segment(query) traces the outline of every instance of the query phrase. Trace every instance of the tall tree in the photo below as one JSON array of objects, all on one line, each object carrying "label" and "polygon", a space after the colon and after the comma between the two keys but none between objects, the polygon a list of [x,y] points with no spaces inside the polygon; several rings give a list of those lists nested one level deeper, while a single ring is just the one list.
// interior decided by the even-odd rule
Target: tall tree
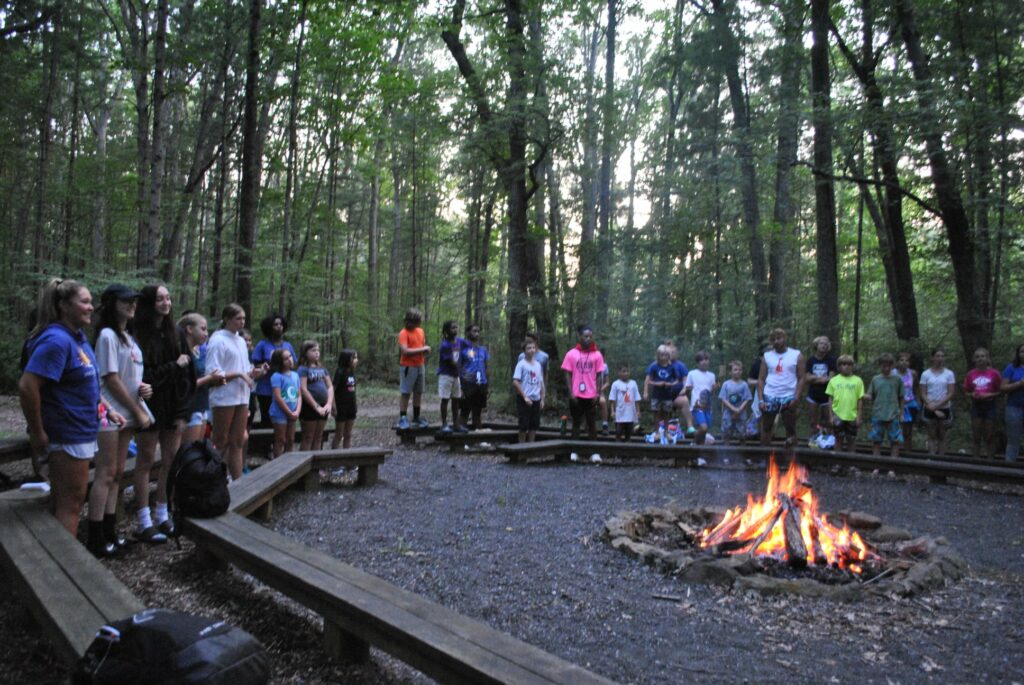
[{"label": "tall tree", "polygon": [[829,29],[829,0],[811,0],[811,22],[813,41],[811,49],[811,74],[812,116],[814,131],[813,153],[815,169],[820,173],[815,175],[816,243],[816,285],[819,330],[833,340],[839,340],[839,314],[836,233],[836,212],[834,191],[831,104],[831,82],[828,41]]},{"label": "tall tree", "polygon": [[242,138],[242,171],[239,201],[239,242],[236,260],[236,299],[252,317],[252,270],[255,242],[261,168],[260,150],[259,113],[260,32],[263,0],[250,0],[247,56]]}]

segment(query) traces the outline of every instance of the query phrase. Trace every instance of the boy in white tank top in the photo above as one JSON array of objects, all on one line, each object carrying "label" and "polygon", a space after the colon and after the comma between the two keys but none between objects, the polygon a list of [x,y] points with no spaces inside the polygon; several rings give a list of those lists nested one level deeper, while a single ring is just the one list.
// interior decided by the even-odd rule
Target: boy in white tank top
[{"label": "boy in white tank top", "polygon": [[786,433],[786,446],[792,449],[795,445],[796,424],[799,398],[802,394],[805,372],[805,362],[799,350],[787,347],[787,333],[781,327],[773,330],[768,337],[772,347],[763,354],[758,386],[762,416],[761,433],[761,445],[768,445],[771,440],[776,415],[781,414]]}]

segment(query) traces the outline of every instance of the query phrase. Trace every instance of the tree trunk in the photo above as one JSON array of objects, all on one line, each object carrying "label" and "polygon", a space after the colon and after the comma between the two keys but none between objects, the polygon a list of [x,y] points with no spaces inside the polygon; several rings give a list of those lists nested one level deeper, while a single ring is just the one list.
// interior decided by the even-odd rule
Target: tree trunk
[{"label": "tree trunk", "polygon": [[775,193],[769,257],[770,321],[785,327],[790,327],[792,307],[789,281],[787,277],[787,267],[791,256],[798,259],[798,243],[794,201],[791,186],[799,139],[801,79],[804,61],[802,42],[805,7],[797,0],[783,5],[782,12],[784,41],[780,66],[779,111],[776,156]]},{"label": "tree trunk", "polygon": [[829,0],[811,0],[812,29],[813,43],[811,49],[812,118],[814,130],[813,155],[815,168],[821,173],[815,176],[816,236],[816,290],[818,306],[818,330],[833,341],[839,341],[839,320],[835,198],[834,194],[831,101],[831,82],[828,47]]},{"label": "tree trunk", "polygon": [[608,18],[606,37],[605,83],[602,104],[602,137],[599,200],[599,250],[597,255],[595,324],[600,331],[607,328],[608,314],[609,287],[612,244],[612,157],[617,137],[615,109],[615,83],[614,79],[617,23],[617,0],[608,0],[607,5]]},{"label": "tree trunk", "polygon": [[946,231],[957,296],[957,325],[965,357],[969,360],[977,347],[988,347],[988,326],[981,314],[982,310],[977,285],[974,242],[969,222],[954,175],[948,163],[935,101],[932,94],[934,87],[927,58],[922,48],[911,0],[895,0],[895,12],[913,74],[918,102],[917,122],[927,150],[935,195]]},{"label": "tree trunk", "polygon": [[730,25],[732,18],[732,4],[727,0],[710,0],[714,11],[711,17],[719,45],[733,113],[733,124],[736,130],[736,147],[740,168],[740,190],[742,198],[742,213],[750,250],[752,280],[754,285],[755,317],[758,330],[763,331],[769,323],[770,317],[767,276],[763,244],[760,234],[760,218],[757,191],[756,162],[753,147],[750,112],[739,71],[741,55],[739,42]]},{"label": "tree trunk", "polygon": [[59,12],[54,19],[53,30],[45,40],[46,46],[44,65],[45,90],[42,109],[39,113],[39,152],[36,181],[34,190],[35,196],[33,247],[32,255],[35,273],[44,272],[43,265],[47,255],[46,219],[47,180],[51,147],[51,126],[53,115],[54,101],[58,88],[58,65],[60,57],[60,49],[57,43],[61,38],[62,18]]},{"label": "tree trunk", "polygon": [[236,299],[252,318],[252,269],[255,244],[257,215],[261,167],[259,137],[259,96],[258,89],[260,54],[260,28],[263,0],[251,0],[249,15],[249,38],[246,67],[242,141],[242,167],[239,214],[239,241],[236,262],[237,267],[236,282]]},{"label": "tree trunk", "polygon": [[140,270],[150,273],[155,272],[157,250],[161,236],[161,200],[164,177],[165,153],[165,103],[166,99],[165,80],[166,46],[168,11],[168,0],[157,0],[156,21],[154,40],[154,63],[152,117],[152,135],[150,144],[148,205],[145,234],[140,238],[139,247],[138,266]]},{"label": "tree trunk", "polygon": [[580,171],[582,212],[582,220],[578,262],[577,285],[577,323],[589,322],[594,315],[597,304],[596,289],[589,287],[579,288],[582,283],[594,284],[599,277],[597,264],[598,248],[595,242],[597,215],[598,175],[597,171],[598,143],[597,107],[595,94],[596,88],[596,66],[601,32],[599,27],[593,27],[585,56],[586,62],[583,134],[582,132],[583,159]]}]

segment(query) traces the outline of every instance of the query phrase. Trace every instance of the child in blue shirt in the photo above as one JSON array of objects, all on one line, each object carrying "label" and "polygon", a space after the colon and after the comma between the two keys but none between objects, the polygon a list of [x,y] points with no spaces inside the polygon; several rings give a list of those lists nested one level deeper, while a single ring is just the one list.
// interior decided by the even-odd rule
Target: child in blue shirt
[{"label": "child in blue shirt", "polygon": [[472,346],[468,341],[458,336],[458,324],[452,320],[443,322],[442,331],[442,337],[439,354],[439,365],[437,369],[438,379],[438,392],[441,400],[440,409],[442,425],[441,434],[450,434],[453,428],[447,424],[449,399],[452,406],[452,421],[454,425],[454,432],[462,433],[467,432],[466,428],[460,424],[459,406],[462,393],[459,370],[462,358],[463,351]]},{"label": "child in blue shirt", "polygon": [[269,409],[269,414],[274,430],[274,458],[293,449],[296,424],[300,414],[302,400],[299,392],[300,384],[299,376],[294,370],[295,361],[291,351],[279,347],[271,354],[270,364],[273,401]]}]

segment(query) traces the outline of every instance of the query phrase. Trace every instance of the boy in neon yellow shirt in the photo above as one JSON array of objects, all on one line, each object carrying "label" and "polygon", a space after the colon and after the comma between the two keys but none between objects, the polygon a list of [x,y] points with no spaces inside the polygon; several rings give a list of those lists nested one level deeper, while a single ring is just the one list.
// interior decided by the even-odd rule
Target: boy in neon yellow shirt
[{"label": "boy in neon yellow shirt", "polygon": [[841,355],[837,362],[839,373],[830,380],[826,389],[826,395],[831,397],[833,418],[837,448],[849,451],[853,450],[858,431],[862,421],[861,417],[863,398],[865,393],[863,381],[860,377],[854,374],[854,359],[848,355]]}]

